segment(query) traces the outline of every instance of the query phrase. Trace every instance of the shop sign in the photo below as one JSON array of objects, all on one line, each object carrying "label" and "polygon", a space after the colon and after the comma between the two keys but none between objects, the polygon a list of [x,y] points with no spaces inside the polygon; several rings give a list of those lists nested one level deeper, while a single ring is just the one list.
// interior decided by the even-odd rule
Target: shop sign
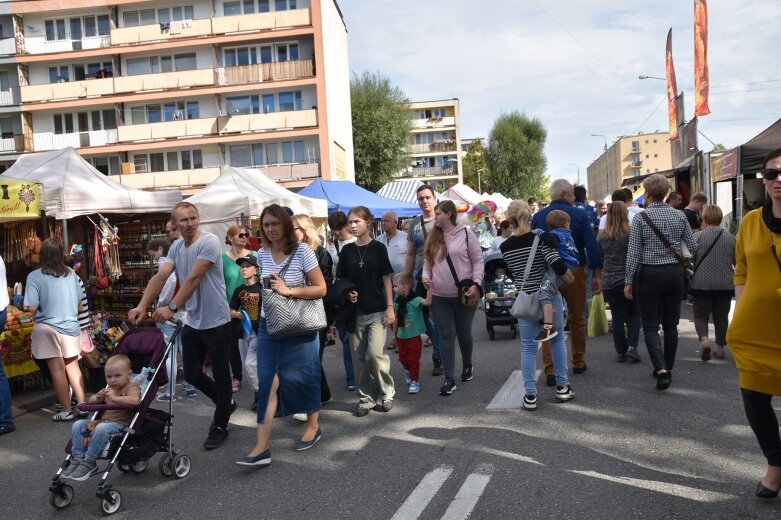
[{"label": "shop sign", "polygon": [[711,154],[710,160],[711,162],[711,177],[713,182],[718,182],[731,179],[736,178],[737,174],[737,148],[732,149],[719,155]]},{"label": "shop sign", "polygon": [[2,180],[0,183],[0,219],[35,217],[39,216],[40,184],[34,182],[9,180]]}]

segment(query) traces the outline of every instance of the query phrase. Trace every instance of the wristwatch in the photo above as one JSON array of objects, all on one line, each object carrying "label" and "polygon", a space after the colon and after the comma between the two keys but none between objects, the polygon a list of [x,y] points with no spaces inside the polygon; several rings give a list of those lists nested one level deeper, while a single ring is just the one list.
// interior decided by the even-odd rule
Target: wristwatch
[{"label": "wristwatch", "polygon": [[172,302],[168,304],[167,308],[173,312],[173,313],[177,313],[178,311],[178,306],[174,303]]}]

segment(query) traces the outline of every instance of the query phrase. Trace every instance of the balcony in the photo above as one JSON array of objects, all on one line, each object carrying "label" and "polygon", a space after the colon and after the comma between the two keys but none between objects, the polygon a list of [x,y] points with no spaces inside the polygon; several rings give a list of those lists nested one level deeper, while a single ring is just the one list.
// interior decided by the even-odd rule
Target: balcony
[{"label": "balcony", "polygon": [[111,40],[109,35],[72,38],[70,32],[67,32],[64,39],[48,40],[45,35],[37,36],[24,36],[24,53],[31,54],[41,54],[67,52],[77,50],[83,50],[107,47],[111,46]]},{"label": "balcony", "polygon": [[311,14],[309,8],[235,16],[227,16],[211,18],[212,30],[212,34],[223,34],[269,30],[311,25]]},{"label": "balcony", "polygon": [[111,29],[111,45],[129,45],[186,38],[210,36],[212,30],[211,18],[168,22],[168,24],[154,24]]},{"label": "balcony", "polygon": [[413,130],[427,129],[431,128],[454,127],[455,125],[455,117],[451,116],[445,117],[434,117],[426,119],[412,119],[412,126]]},{"label": "balcony", "polygon": [[37,132],[33,134],[33,150],[37,152],[62,148],[70,146],[75,148],[100,146],[117,143],[117,129],[111,129],[109,130],[102,130],[78,132],[62,134],[56,134],[53,132]]},{"label": "balcony", "polygon": [[420,154],[436,152],[453,152],[457,150],[457,146],[455,140],[448,140],[444,141],[435,141],[431,143],[417,144],[412,144],[410,147],[410,153],[415,154]]},{"label": "balcony", "polygon": [[316,108],[306,110],[264,113],[266,114],[255,114],[224,116],[220,117],[218,122],[221,134],[256,132],[284,129],[315,127],[318,125]]},{"label": "balcony", "polygon": [[4,38],[0,39],[0,56],[11,55],[16,55],[16,47],[15,38],[11,37],[7,37],[9,38]]},{"label": "balcony", "polygon": [[24,103],[48,101],[52,101],[109,95],[114,94],[114,78],[104,78],[102,79],[96,79],[25,86],[21,87],[21,101]]},{"label": "balcony", "polygon": [[18,105],[20,101],[20,92],[19,87],[9,87],[9,90],[0,90],[0,106]]},{"label": "balcony", "polygon": [[204,186],[214,181],[220,174],[220,167],[208,168],[144,173],[125,174],[118,176],[111,176],[112,180],[116,180],[124,185],[140,189],[156,189],[187,186]]},{"label": "balcony", "polygon": [[24,142],[25,140],[23,135],[15,135],[12,137],[4,138],[0,138],[0,152],[25,152]]},{"label": "balcony", "polygon": [[258,64],[230,67],[223,67],[215,69],[218,85],[235,85],[266,82],[271,81],[288,80],[314,77],[315,73],[313,60],[299,60]]},{"label": "balcony", "polygon": [[414,178],[433,177],[437,177],[456,176],[457,174],[456,170],[453,166],[447,167],[414,167],[409,170],[399,173],[398,177]]},{"label": "balcony", "polygon": [[117,130],[117,138],[118,142],[126,142],[145,141],[199,136],[217,134],[217,118],[213,117],[211,118],[206,118],[131,125],[120,126]]}]

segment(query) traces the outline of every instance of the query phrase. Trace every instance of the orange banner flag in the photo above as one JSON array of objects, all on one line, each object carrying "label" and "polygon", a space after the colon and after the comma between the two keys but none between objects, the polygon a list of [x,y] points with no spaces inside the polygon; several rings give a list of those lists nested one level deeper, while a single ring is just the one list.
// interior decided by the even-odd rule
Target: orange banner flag
[{"label": "orange banner flag", "polygon": [[694,0],[694,60],[695,82],[695,116],[703,116],[709,114],[710,110],[708,105],[709,89],[709,78],[707,56],[708,23],[707,8],[706,0]]},{"label": "orange banner flag", "polygon": [[672,29],[670,28],[667,38],[666,49],[666,71],[667,87],[668,109],[670,140],[678,138],[678,123],[676,106],[677,90],[677,86],[673,62],[672,49]]}]

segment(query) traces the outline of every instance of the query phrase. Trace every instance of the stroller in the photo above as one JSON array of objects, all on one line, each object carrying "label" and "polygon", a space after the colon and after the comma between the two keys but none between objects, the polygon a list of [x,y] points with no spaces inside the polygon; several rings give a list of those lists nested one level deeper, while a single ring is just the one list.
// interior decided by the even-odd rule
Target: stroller
[{"label": "stroller", "polygon": [[487,255],[484,260],[484,270],[485,274],[483,282],[484,308],[486,319],[486,327],[489,337],[493,341],[495,337],[494,326],[510,326],[513,340],[517,336],[518,330],[517,320],[509,313],[515,299],[515,286],[509,275],[509,271],[501,253],[495,252]]},{"label": "stroller", "polygon": [[[149,459],[159,452],[164,453],[158,464],[159,471],[165,477],[175,476],[180,479],[187,476],[191,467],[190,458],[179,450],[174,451],[171,436],[173,400],[169,401],[168,412],[150,408],[160,386],[168,384],[168,378],[164,365],[184,324],[174,321],[176,328],[169,342],[165,342],[162,331],[156,328],[136,328],[126,333],[117,345],[114,354],[126,354],[130,359],[133,373],[142,375],[133,378],[141,388],[141,400],[138,406],[115,404],[78,404],[79,410],[93,412],[91,420],[96,420],[102,411],[113,409],[129,410],[134,412],[128,427],[111,438],[100,459],[107,459],[108,463],[99,482],[97,496],[101,501],[101,512],[107,516],[119,510],[122,499],[121,494],[106,482],[111,469],[116,465],[122,473],[141,473],[147,468]],[[70,440],[65,450],[67,455],[52,479],[49,488],[49,504],[56,509],[62,509],[68,506],[74,497],[74,488],[59,477],[72,462]]]}]

